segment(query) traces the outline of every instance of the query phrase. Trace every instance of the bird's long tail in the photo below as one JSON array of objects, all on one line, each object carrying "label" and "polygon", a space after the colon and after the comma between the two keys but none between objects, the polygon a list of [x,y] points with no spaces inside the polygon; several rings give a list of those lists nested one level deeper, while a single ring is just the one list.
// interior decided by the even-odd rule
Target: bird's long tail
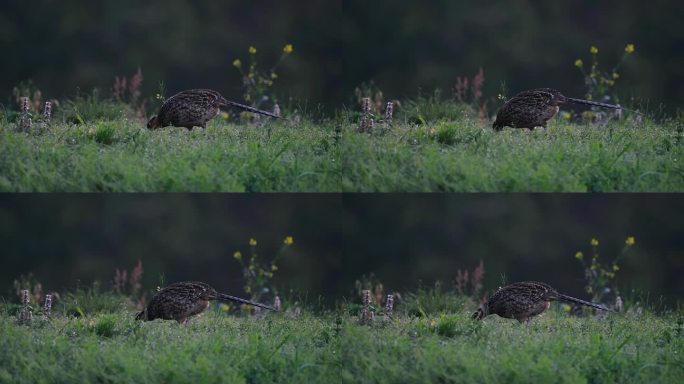
[{"label": "bird's long tail", "polygon": [[567,101],[572,103],[586,105],[596,106],[605,108],[614,109],[619,109],[635,113],[640,113],[640,112],[625,108],[619,105],[616,105],[598,102],[581,99],[566,97]]},{"label": "bird's long tail", "polygon": [[275,118],[279,118],[281,117],[270,112],[265,111],[249,106],[231,101],[226,100],[225,103],[222,103],[223,106],[227,106],[239,108],[250,112],[264,115],[269,116]]},{"label": "bird's long tail", "polygon": [[229,301],[252,305],[258,307],[274,311],[278,311],[276,309],[270,306],[252,301],[229,295],[221,293],[217,294],[217,300],[224,302],[231,302]]},{"label": "bird's long tail", "polygon": [[561,301],[578,304],[588,306],[606,311],[612,312],[616,312],[614,310],[602,305],[586,301],[569,296],[562,294],[559,293],[556,299]]}]

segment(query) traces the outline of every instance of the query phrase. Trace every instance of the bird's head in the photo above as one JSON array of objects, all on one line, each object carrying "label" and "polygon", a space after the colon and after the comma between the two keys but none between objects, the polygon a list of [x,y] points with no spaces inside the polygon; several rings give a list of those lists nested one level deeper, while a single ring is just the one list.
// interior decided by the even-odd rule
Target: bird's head
[{"label": "bird's head", "polygon": [[485,301],[485,303],[481,304],[471,317],[473,319],[477,320],[481,320],[485,317],[489,315],[488,305]]},{"label": "bird's head", "polygon": [[146,312],[147,311],[143,310],[136,315],[135,319],[138,320],[147,320]]},{"label": "bird's head", "polygon": [[147,124],[147,128],[150,129],[156,129],[161,127],[161,124],[157,115],[153,115],[149,120]]}]

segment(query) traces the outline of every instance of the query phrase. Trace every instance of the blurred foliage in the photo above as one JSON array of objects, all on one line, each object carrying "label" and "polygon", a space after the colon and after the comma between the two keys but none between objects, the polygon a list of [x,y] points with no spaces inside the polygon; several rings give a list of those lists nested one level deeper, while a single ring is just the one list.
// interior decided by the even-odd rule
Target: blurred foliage
[{"label": "blurred foliage", "polygon": [[[591,195],[553,194],[547,195],[523,194],[467,195],[373,194],[346,196],[342,223],[343,253],[345,257],[339,274],[349,281],[372,271],[388,292],[414,290],[440,280],[447,291],[456,284],[458,269],[478,265],[481,260],[487,271],[482,280],[482,293],[487,293],[506,283],[527,280],[544,280],[562,292],[586,299],[584,274],[572,256],[580,246],[593,237],[603,239],[602,255],[621,255],[627,233],[640,241],[629,251],[630,256],[619,260],[620,273],[619,286],[623,299],[631,299],[637,291],[649,296],[652,303],[662,299],[674,305],[684,293],[684,286],[680,277],[684,272],[684,241],[679,234],[682,228],[679,218],[684,211],[684,202],[676,195]],[[440,297],[437,293],[423,297]]]},{"label": "blurred foliage", "polygon": [[[7,245],[3,250],[3,266],[0,270],[0,296],[17,297],[12,281],[22,274],[33,272],[35,281],[41,281],[43,293],[71,288],[79,281],[85,284],[99,279],[104,290],[111,288],[116,269],[134,266],[140,259],[145,270],[140,281],[142,292],[150,292],[154,287],[187,280],[205,281],[223,292],[240,292],[246,283],[240,267],[226,251],[238,249],[246,238],[271,239],[276,233],[292,236],[293,245],[287,238],[276,241],[264,241],[259,244],[259,256],[277,255],[281,248],[288,248],[276,262],[278,271],[270,281],[284,298],[291,291],[325,293],[325,286],[337,280],[337,266],[341,260],[338,222],[330,219],[338,216],[340,204],[329,195],[198,195],[62,195],[54,194],[38,199],[31,195],[5,195],[0,196],[0,241]],[[164,275],[164,282],[160,285],[160,275]],[[286,257],[291,252],[298,257]]]},{"label": "blurred foliage", "polygon": [[241,59],[235,59],[232,64],[242,75],[244,91],[243,97],[245,101],[252,105],[253,107],[263,109],[263,103],[277,104],[277,97],[273,92],[273,86],[278,77],[277,69],[286,57],[292,53],[294,49],[292,44],[286,44],[280,57],[274,65],[266,73],[262,70],[258,69],[256,60],[257,48],[250,46],[248,50],[249,56],[249,64],[245,72]]},{"label": "blurred foliage", "polygon": [[593,237],[590,243],[592,250],[590,260],[587,261],[583,252],[579,251],[575,252],[575,258],[580,261],[584,269],[584,273],[586,282],[585,291],[592,296],[592,301],[597,302],[614,302],[620,293],[616,279],[617,274],[620,270],[619,262],[634,245],[636,241],[634,236],[628,236],[625,241],[625,246],[613,259],[609,264],[601,260],[598,250],[599,240]]},{"label": "blurred foliage", "polygon": [[270,262],[266,264],[258,260],[257,249],[258,241],[251,237],[249,241],[250,253],[244,257],[241,251],[234,251],[233,258],[241,265],[245,282],[244,292],[248,294],[253,301],[263,301],[264,295],[277,295],[278,291],[273,283],[273,279],[276,273],[279,269],[278,264],[279,259],[283,256],[285,251],[295,242],[292,236],[286,236],[283,241],[282,245]]},{"label": "blurred foliage", "polygon": [[614,67],[608,73],[601,69],[598,58],[599,49],[594,46],[590,46],[591,62],[589,71],[585,70],[583,61],[580,59],[575,60],[574,65],[580,70],[584,77],[585,81],[586,92],[585,97],[589,100],[593,100],[601,102],[617,104],[619,101],[618,97],[613,93],[613,89],[620,76],[619,70],[626,58],[635,52],[635,45],[630,43],[625,46],[624,53]]}]

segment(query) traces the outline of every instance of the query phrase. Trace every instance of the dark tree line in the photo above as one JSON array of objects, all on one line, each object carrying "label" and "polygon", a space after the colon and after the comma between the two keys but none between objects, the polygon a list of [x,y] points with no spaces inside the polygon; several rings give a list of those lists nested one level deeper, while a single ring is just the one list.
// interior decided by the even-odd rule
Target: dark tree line
[{"label": "dark tree line", "polygon": [[673,110],[684,101],[683,73],[684,31],[681,27],[684,10],[675,0],[635,1],[601,1],[546,2],[520,0],[506,2],[453,0],[372,2],[356,0],[268,1],[218,1],[156,0],[141,2],[131,0],[79,1],[36,0],[31,2],[8,0],[0,6],[0,42],[6,57],[0,82],[3,97],[8,101],[13,85],[32,78],[48,97],[62,97],[95,87],[108,90],[116,75],[131,74],[140,66],[145,76],[144,95],[153,96],[163,81],[169,91],[192,87],[213,87],[236,99],[242,94],[240,76],[231,65],[234,58],[246,58],[249,45],[257,47],[259,61],[267,66],[275,61],[285,43],[293,43],[295,52],[282,67],[276,88],[281,98],[335,107],[352,102],[354,87],[372,80],[392,98],[415,97],[419,90],[430,92],[437,87],[449,92],[458,76],[474,75],[481,66],[486,73],[485,95],[493,99],[504,86],[510,93],[531,87],[552,86],[579,97],[584,91],[582,77],[573,64],[578,57],[588,61],[590,45],[598,46],[600,63],[608,69],[618,60],[626,43],[635,43],[636,53],[622,69],[617,89],[624,103],[648,102],[653,109],[663,102]]}]

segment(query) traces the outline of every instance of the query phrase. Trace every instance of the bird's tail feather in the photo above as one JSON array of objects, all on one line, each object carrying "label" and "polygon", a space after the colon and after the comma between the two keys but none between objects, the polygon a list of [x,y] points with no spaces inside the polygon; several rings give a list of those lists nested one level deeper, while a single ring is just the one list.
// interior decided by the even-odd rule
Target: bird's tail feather
[{"label": "bird's tail feather", "polygon": [[250,112],[264,115],[269,116],[275,118],[280,118],[280,116],[278,116],[270,112],[265,111],[249,106],[231,101],[226,100],[222,105],[227,106],[229,106],[239,108]]},{"label": "bird's tail feather", "polygon": [[243,303],[274,311],[278,311],[276,309],[270,306],[256,302],[225,294],[221,293],[219,293],[217,297],[217,300],[224,302],[230,301],[235,302]]},{"label": "bird's tail feather", "polygon": [[600,304],[593,303],[562,294],[559,293],[557,297],[558,300],[566,302],[578,304],[588,306],[606,311],[612,312],[616,312],[614,310]]}]

